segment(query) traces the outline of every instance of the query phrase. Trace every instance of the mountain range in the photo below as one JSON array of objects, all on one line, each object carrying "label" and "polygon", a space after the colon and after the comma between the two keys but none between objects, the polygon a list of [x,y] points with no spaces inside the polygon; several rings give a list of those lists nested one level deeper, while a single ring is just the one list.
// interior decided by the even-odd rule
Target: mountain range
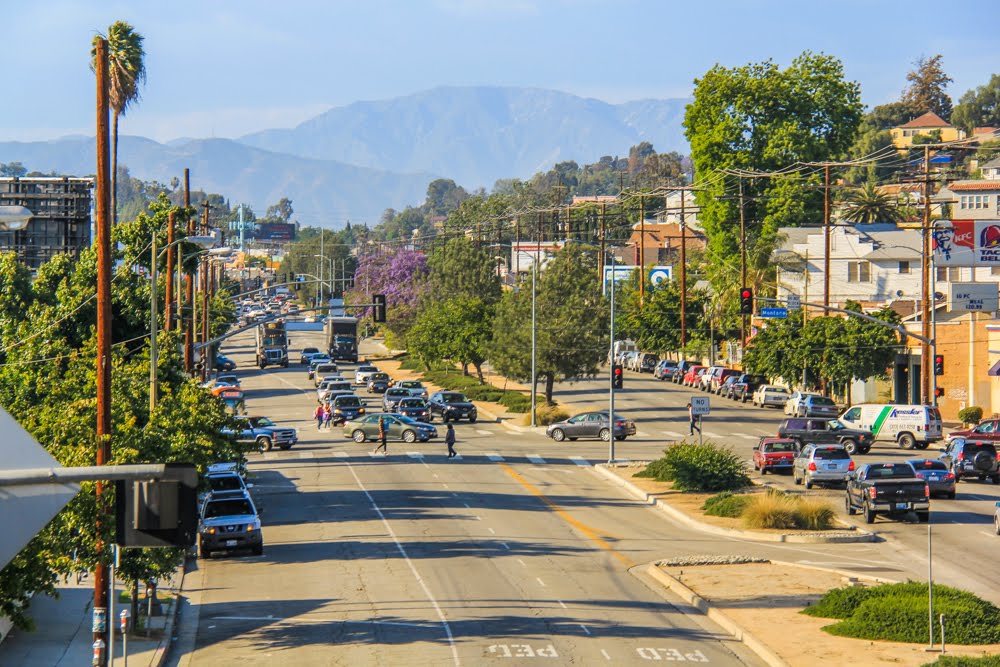
[{"label": "mountain range", "polygon": [[[233,139],[184,139],[160,143],[142,137],[120,136],[119,164],[126,165],[134,177],[166,183],[189,167],[194,187],[222,194],[234,202],[247,202],[259,213],[282,197],[292,198],[297,221],[337,229],[349,221],[375,223],[384,209],[422,203],[430,180],[449,177],[467,189],[490,188],[500,178],[528,178],[560,161],[594,162],[604,155],[626,155],[630,146],[647,140],[659,151],[687,151],[681,124],[687,99],[642,100],[615,105],[552,90],[506,87],[443,87],[389,100],[355,103],[329,110],[290,129],[271,129]],[[0,162],[20,161],[31,170],[79,175],[93,174],[94,139],[76,136],[41,142],[0,142]]]}]

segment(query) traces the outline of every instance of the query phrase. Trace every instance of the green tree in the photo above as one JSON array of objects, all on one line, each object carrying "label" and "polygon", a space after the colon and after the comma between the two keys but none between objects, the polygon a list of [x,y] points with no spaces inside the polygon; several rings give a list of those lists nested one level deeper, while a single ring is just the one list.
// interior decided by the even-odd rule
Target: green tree
[{"label": "green tree", "polygon": [[0,177],[19,177],[23,176],[28,172],[21,162],[11,162],[9,163],[0,163]]},{"label": "green tree", "polygon": [[953,80],[944,72],[942,64],[943,56],[939,54],[929,58],[922,56],[914,62],[915,69],[907,73],[906,78],[910,85],[903,91],[902,102],[919,114],[930,110],[947,121],[952,115],[952,100],[944,90]]},{"label": "green tree", "polygon": [[293,213],[292,201],[286,197],[282,197],[277,204],[269,206],[266,211],[266,217],[280,223],[288,223]]},{"label": "green tree", "polygon": [[[609,309],[607,300],[601,295],[596,253],[578,244],[568,244],[547,264],[539,277],[536,298],[537,376],[545,382],[545,400],[552,404],[554,383],[570,378],[595,375],[606,356],[609,345],[608,337]],[[521,283],[518,290],[505,293],[497,308],[490,359],[499,372],[522,382],[531,378],[531,278]]]},{"label": "green tree", "polygon": [[857,223],[896,222],[902,219],[902,213],[897,201],[893,197],[882,191],[874,181],[868,181],[860,188],[850,190],[844,197],[842,209],[843,218],[848,222]]},{"label": "green tree", "polygon": [[951,120],[952,124],[961,127],[971,134],[974,128],[978,126],[993,127],[1000,127],[1000,74],[993,74],[988,83],[966,92],[959,99],[959,103],[955,106]]},{"label": "green tree", "polygon": [[96,40],[105,38],[108,43],[108,83],[109,101],[112,112],[112,127],[111,170],[112,181],[111,196],[112,224],[117,223],[117,167],[118,125],[119,117],[125,114],[129,107],[140,99],[139,86],[146,81],[145,54],[143,47],[144,37],[127,22],[118,21],[110,26],[106,36],[98,35],[91,52],[92,68],[96,67]]},{"label": "green tree", "polygon": [[495,303],[501,296],[500,282],[496,272],[496,265],[489,251],[466,236],[452,238],[429,254],[427,260],[427,284],[426,299],[433,302],[447,300],[457,296],[481,298],[485,303]]},{"label": "green tree", "polygon": [[[635,340],[640,349],[656,352],[680,351],[680,286],[679,279],[664,281],[653,287],[647,280],[645,288],[645,303],[641,302],[638,286],[639,272],[635,271],[630,279],[619,285],[616,297],[616,337]],[[689,343],[698,337],[698,332],[708,326],[704,322],[704,312],[708,300],[706,294],[693,290],[694,276],[689,277],[688,293],[685,308],[685,326]]]}]

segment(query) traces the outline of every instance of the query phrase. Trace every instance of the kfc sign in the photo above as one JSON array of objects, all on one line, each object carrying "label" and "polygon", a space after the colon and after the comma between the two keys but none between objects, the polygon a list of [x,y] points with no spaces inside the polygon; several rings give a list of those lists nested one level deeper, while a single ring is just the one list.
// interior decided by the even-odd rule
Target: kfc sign
[{"label": "kfc sign", "polygon": [[1000,265],[1000,220],[954,220],[950,221],[937,221],[939,226],[932,230],[933,251],[935,264],[939,266],[965,266]]}]

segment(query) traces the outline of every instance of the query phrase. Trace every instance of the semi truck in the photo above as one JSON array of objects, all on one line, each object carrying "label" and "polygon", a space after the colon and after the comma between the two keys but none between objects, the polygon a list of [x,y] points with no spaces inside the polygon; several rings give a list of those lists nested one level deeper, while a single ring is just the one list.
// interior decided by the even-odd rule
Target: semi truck
[{"label": "semi truck", "polygon": [[287,367],[289,363],[288,356],[288,341],[284,321],[280,320],[258,324],[256,332],[256,355],[258,367],[262,369],[269,365]]},{"label": "semi truck", "polygon": [[327,317],[324,326],[329,356],[334,360],[343,360],[356,363],[358,359],[358,318],[343,315],[342,317]]}]

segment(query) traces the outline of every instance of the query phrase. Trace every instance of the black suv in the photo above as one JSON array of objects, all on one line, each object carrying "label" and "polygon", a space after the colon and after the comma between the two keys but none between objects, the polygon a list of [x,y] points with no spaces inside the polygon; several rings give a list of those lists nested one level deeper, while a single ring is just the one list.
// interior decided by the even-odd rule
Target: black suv
[{"label": "black suv", "polygon": [[453,420],[457,421],[462,418],[468,418],[471,423],[477,422],[477,408],[461,392],[443,391],[432,394],[427,402],[432,414],[440,415],[444,423]]},{"label": "black suv", "polygon": [[762,376],[743,373],[728,387],[727,397],[745,403],[750,400],[761,384],[765,384],[766,380]]},{"label": "black suv", "polygon": [[863,454],[870,450],[874,439],[871,431],[849,428],[837,419],[797,418],[786,418],[778,427],[777,437],[792,439],[798,442],[800,446],[807,444],[841,444],[851,456],[856,453]]},{"label": "black suv", "polygon": [[970,440],[963,438],[954,438],[942,451],[940,460],[946,464],[955,476],[955,481],[968,477],[977,477],[981,482],[990,478],[994,484],[1000,484],[1000,465],[997,458],[997,451],[993,442]]}]

